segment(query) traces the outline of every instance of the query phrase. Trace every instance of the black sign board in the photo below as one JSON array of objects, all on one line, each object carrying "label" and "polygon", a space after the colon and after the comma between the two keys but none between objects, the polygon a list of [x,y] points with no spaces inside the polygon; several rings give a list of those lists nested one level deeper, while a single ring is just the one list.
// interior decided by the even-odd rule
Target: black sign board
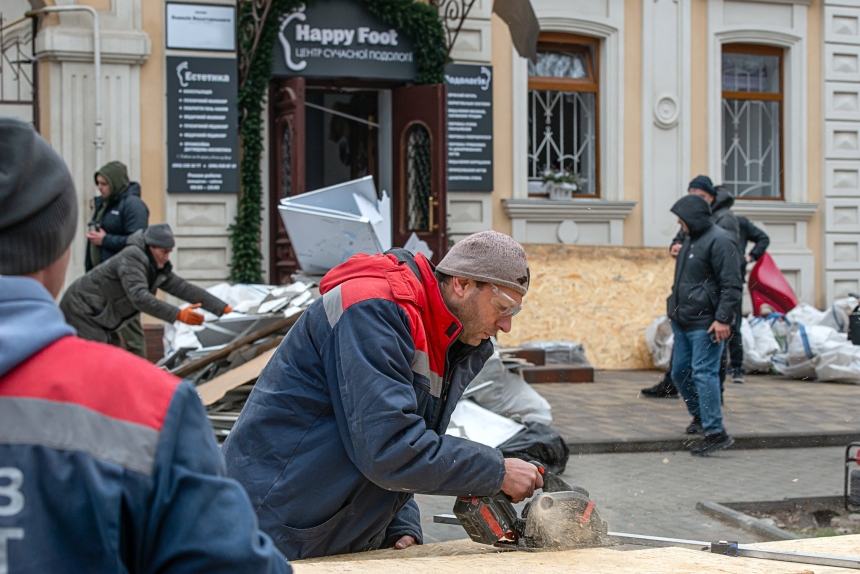
[{"label": "black sign board", "polygon": [[445,68],[447,91],[448,183],[448,191],[493,191],[493,157],[492,66],[451,64]]},{"label": "black sign board", "polygon": [[350,78],[410,81],[415,78],[415,59],[411,40],[373,15],[361,0],[317,0],[309,6],[302,5],[294,11],[281,15],[277,42],[274,47],[273,77]]},{"label": "black sign board", "polygon": [[237,61],[231,58],[182,57],[167,56],[167,95],[168,193],[235,193],[239,192],[237,106]]}]

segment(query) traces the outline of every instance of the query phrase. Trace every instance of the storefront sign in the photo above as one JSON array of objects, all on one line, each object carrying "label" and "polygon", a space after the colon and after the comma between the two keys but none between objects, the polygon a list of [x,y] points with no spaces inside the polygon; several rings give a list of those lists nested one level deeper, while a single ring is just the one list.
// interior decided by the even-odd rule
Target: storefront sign
[{"label": "storefront sign", "polygon": [[178,49],[226,51],[235,51],[236,47],[235,7],[179,3],[167,3],[166,8],[166,29],[167,49]]},{"label": "storefront sign", "polygon": [[449,191],[493,191],[493,141],[492,92],[492,66],[449,64],[445,70],[447,89],[448,188]]},{"label": "storefront sign", "polygon": [[415,60],[411,40],[373,15],[360,0],[317,0],[309,6],[303,5],[294,11],[281,16],[278,37],[274,50],[273,77],[355,78],[410,81],[415,78]]},{"label": "storefront sign", "polygon": [[239,192],[237,106],[237,64],[234,58],[188,58],[167,56],[167,120],[168,164],[168,192],[175,193],[197,192],[202,193],[235,193]]}]

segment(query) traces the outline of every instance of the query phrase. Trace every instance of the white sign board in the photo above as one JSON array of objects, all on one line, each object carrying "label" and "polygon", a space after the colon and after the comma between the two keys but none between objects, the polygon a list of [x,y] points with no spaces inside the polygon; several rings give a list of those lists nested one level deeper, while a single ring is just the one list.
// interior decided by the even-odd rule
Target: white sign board
[{"label": "white sign board", "polygon": [[236,43],[235,8],[231,6],[223,6],[177,3],[168,3],[166,8],[167,30],[167,49],[176,49],[207,50],[222,51],[235,51]]}]

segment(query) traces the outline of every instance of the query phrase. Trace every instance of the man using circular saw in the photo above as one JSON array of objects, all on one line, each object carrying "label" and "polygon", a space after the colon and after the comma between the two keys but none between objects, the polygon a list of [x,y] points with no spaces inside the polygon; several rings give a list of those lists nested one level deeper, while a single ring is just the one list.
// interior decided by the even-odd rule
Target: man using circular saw
[{"label": "man using circular saw", "polygon": [[262,373],[223,449],[229,474],[245,486],[263,528],[289,559],[296,559],[385,548],[404,548],[423,541],[415,493],[460,496],[488,496],[502,491],[516,502],[529,497],[544,484],[536,466],[518,459],[504,459],[499,450],[444,433],[459,398],[493,351],[489,338],[501,330],[507,333],[529,287],[530,275],[524,249],[510,237],[492,230],[471,235],[454,246],[435,270],[425,257],[398,248],[381,255],[356,255],[327,274],[320,285],[321,296],[292,329]]}]

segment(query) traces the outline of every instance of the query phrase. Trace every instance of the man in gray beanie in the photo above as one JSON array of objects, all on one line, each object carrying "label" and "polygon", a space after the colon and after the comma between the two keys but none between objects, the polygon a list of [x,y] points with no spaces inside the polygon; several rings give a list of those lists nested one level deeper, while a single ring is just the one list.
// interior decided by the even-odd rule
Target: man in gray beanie
[{"label": "man in gray beanie", "polygon": [[195,388],[127,352],[77,338],[53,300],[62,289],[77,219],[77,201],[72,177],[62,159],[27,122],[0,116],[0,423],[0,572],[247,572],[288,573],[291,569],[268,537],[258,531],[253,511],[241,486],[223,475],[223,462]]},{"label": "man in gray beanie", "polygon": [[247,403],[223,447],[228,473],[244,485],[262,525],[289,560],[383,548],[404,548],[422,542],[421,518],[413,493],[464,496],[490,496],[502,491],[518,503],[544,484],[535,466],[518,459],[504,459],[500,450],[445,433],[456,403],[494,350],[489,338],[500,330],[508,332],[529,287],[530,273],[524,249],[511,238],[493,230],[469,236],[454,246],[435,270],[426,258],[398,248],[378,255],[357,255],[330,271],[320,283],[321,298],[311,305],[285,339],[258,380]]},{"label": "man in gray beanie", "polygon": [[[128,237],[126,246],[120,253],[97,266],[74,282],[65,293],[60,304],[67,322],[77,330],[79,336],[92,341],[107,343],[119,346],[120,342],[116,334],[128,321],[139,321],[139,313],[144,312],[167,322],[178,321],[193,325],[203,324],[204,316],[193,309],[201,307],[218,316],[231,310],[225,302],[174,274],[169,258],[175,242],[170,225],[162,223],[135,232]],[[194,304],[181,310],[175,306],[154,296],[158,289]]]}]

